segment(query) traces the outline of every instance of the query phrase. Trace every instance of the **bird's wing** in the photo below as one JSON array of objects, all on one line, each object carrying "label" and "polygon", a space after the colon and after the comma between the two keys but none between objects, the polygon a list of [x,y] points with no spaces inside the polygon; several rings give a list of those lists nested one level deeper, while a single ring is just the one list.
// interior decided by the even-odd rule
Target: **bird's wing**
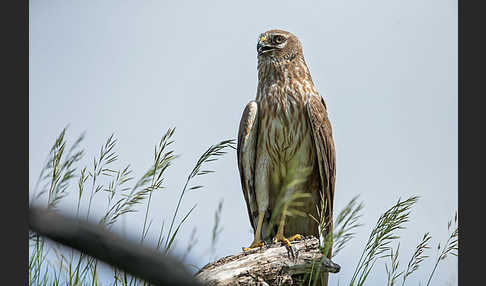
[{"label": "bird's wing", "polygon": [[[324,203],[326,204],[325,221],[328,225],[328,231],[332,231],[332,224],[333,220],[332,216],[333,210],[333,204],[335,185],[336,165],[334,141],[333,143],[331,124],[328,118],[325,102],[320,95],[313,96],[307,101],[306,106],[308,118],[312,129],[312,136],[315,144],[320,176],[320,183],[321,189],[319,193],[319,198],[324,199]],[[320,213],[322,211],[320,201],[318,205]]]},{"label": "bird's wing", "polygon": [[244,111],[241,119],[238,133],[237,154],[238,165],[241,181],[242,188],[247,207],[248,213],[252,227],[255,230],[257,223],[258,210],[254,185],[254,176],[257,146],[258,124],[258,106],[255,101],[251,101],[247,105]]}]

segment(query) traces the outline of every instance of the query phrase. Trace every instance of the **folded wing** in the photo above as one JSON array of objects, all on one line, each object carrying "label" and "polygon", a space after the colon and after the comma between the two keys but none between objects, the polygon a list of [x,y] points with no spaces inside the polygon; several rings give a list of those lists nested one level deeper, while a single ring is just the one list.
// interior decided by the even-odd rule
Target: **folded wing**
[{"label": "folded wing", "polygon": [[238,165],[241,181],[242,188],[247,207],[249,218],[253,229],[255,230],[257,223],[258,209],[255,192],[254,181],[254,176],[257,146],[258,124],[258,106],[255,101],[251,101],[247,105],[244,111],[241,119],[238,133],[237,154]]},{"label": "folded wing", "polygon": [[[332,134],[332,130],[330,122],[328,118],[325,102],[320,95],[310,97],[306,105],[308,118],[311,124],[312,132],[312,136],[315,144],[320,176],[320,190],[315,190],[319,192],[319,196],[326,206],[326,210],[324,216],[324,220],[327,225],[327,229],[326,233],[332,232],[333,212],[333,203],[335,186],[336,166],[335,149]],[[321,204],[318,204],[319,208],[319,212],[321,212]]]}]

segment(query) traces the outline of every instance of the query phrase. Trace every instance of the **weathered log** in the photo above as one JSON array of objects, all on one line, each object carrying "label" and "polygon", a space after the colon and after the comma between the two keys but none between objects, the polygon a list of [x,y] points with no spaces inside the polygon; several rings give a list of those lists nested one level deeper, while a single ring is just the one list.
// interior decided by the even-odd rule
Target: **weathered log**
[{"label": "weathered log", "polygon": [[248,251],[225,257],[206,265],[196,274],[196,278],[206,285],[216,285],[220,286],[227,285],[299,285],[299,283],[309,278],[311,271],[316,278],[320,264],[320,273],[326,272],[335,273],[339,272],[340,266],[322,255],[318,250],[319,243],[318,239],[314,237],[307,237],[301,240],[292,242],[296,256],[292,257],[286,247],[280,244],[272,244]]}]

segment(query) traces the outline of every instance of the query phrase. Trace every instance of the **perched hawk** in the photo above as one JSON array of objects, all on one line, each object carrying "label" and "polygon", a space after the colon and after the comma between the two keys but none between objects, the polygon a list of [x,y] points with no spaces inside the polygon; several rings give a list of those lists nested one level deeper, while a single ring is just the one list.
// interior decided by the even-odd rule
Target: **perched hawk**
[{"label": "perched hawk", "polygon": [[[291,33],[280,30],[270,30],[260,35],[257,46],[258,58],[258,83],[256,99],[248,103],[241,118],[238,135],[237,156],[241,182],[251,224],[254,231],[254,240],[246,250],[263,245],[263,241],[280,241],[289,246],[291,240],[301,238],[298,234],[320,236],[318,221],[324,204],[325,208],[323,216],[326,228],[321,232],[325,235],[332,231],[333,200],[335,185],[335,151],[331,128],[326,109],[326,104],[315,88],[308,68],[303,57],[302,45],[296,36]],[[288,199],[297,191],[307,195],[299,200],[300,205],[293,207],[306,215],[294,216],[286,216],[286,211],[280,210],[281,216],[272,224],[272,214],[277,211],[279,198]],[[331,257],[331,250],[327,256]]]}]

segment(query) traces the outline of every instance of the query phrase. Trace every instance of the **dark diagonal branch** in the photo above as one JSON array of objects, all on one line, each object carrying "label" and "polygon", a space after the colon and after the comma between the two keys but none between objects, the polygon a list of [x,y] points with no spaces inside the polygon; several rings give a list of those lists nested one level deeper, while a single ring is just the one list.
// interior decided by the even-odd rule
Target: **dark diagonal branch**
[{"label": "dark diagonal branch", "polygon": [[185,270],[184,266],[176,260],[168,255],[164,255],[158,251],[120,237],[98,225],[62,215],[58,213],[44,209],[30,207],[29,212],[29,226],[31,230],[50,239],[78,250],[86,254],[103,261],[155,285],[200,285],[189,272]]}]

